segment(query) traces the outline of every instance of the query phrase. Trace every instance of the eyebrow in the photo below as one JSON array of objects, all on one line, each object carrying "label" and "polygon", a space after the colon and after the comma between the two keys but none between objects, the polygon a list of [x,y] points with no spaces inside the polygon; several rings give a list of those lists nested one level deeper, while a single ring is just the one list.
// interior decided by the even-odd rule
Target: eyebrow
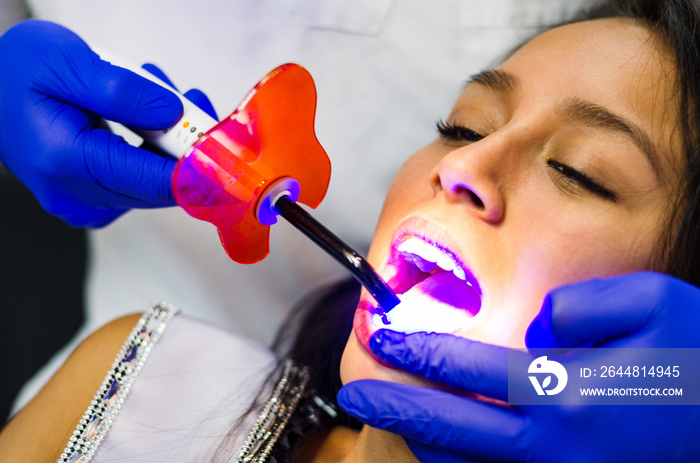
[{"label": "eyebrow", "polygon": [[487,69],[476,74],[472,75],[466,83],[465,87],[473,83],[477,83],[485,86],[496,92],[506,94],[513,93],[519,89],[520,85],[519,79],[515,75],[499,69]]},{"label": "eyebrow", "polygon": [[621,116],[614,113],[602,106],[577,98],[570,98],[565,102],[564,109],[565,114],[570,118],[585,125],[623,134],[630,138],[644,154],[658,178],[661,172],[661,168],[658,155],[647,133],[630,121]]},{"label": "eyebrow", "polygon": [[[654,146],[646,132],[625,118],[612,112],[606,108],[588,101],[577,98],[569,98],[564,105],[564,114],[573,120],[588,126],[624,134],[633,141],[638,148],[642,151],[654,171],[658,179],[662,171],[658,154],[655,150]],[[521,86],[518,77],[508,72],[498,69],[487,69],[474,75],[467,81],[466,86],[475,83],[482,85],[499,94],[509,95],[517,92]]]}]

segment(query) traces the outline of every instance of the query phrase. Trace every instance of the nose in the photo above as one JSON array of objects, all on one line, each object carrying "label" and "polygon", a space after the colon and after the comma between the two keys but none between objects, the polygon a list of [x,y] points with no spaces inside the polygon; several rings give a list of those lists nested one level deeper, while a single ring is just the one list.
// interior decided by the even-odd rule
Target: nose
[{"label": "nose", "polygon": [[464,205],[473,214],[490,223],[498,223],[503,219],[505,208],[505,202],[502,190],[503,166],[500,161],[504,161],[494,149],[498,147],[487,147],[486,139],[475,143],[455,149],[442,158],[431,174],[431,181],[434,191],[438,192],[442,191],[449,203]]}]

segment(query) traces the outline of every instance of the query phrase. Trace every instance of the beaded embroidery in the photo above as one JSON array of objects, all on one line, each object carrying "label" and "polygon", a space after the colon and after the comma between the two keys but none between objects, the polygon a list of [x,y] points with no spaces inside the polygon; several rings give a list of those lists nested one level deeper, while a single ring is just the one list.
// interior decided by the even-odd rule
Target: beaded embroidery
[{"label": "beaded embroidery", "polygon": [[171,319],[179,311],[164,303],[159,303],[146,311],[128,337],[101,386],[77,427],[57,463],[89,463],[111,426],[153,347],[157,342]]},{"label": "beaded embroidery", "polygon": [[271,396],[265,404],[256,422],[242,445],[235,462],[256,463],[266,463],[275,445],[305,392],[307,384],[311,378],[308,368],[295,366],[293,362],[288,360],[285,363],[282,375]]}]

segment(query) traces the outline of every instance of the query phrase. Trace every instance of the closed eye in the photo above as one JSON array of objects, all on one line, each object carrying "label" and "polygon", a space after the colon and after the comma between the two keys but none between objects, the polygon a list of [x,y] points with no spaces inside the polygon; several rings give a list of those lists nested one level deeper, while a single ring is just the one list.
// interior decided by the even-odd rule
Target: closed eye
[{"label": "closed eye", "polygon": [[547,162],[548,166],[552,168],[562,175],[568,180],[578,185],[588,191],[602,198],[613,202],[617,202],[617,197],[615,193],[601,185],[583,173],[567,165],[550,159]]},{"label": "closed eye", "polygon": [[458,142],[477,142],[485,137],[466,127],[443,121],[438,121],[436,125],[439,135],[447,141]]},{"label": "closed eye", "polygon": [[[615,193],[600,184],[585,174],[565,164],[552,160],[547,160],[548,165],[555,170],[569,181],[602,198],[613,202],[617,202],[617,197]],[[468,142],[473,143],[482,140],[483,136],[467,127],[455,124],[450,122],[438,121],[436,125],[439,135],[448,142]]]}]

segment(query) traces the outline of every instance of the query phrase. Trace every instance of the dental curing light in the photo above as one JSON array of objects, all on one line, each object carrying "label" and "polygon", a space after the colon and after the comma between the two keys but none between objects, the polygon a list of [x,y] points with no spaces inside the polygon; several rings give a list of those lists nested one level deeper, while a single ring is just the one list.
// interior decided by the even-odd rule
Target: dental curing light
[{"label": "dental curing light", "polygon": [[388,325],[384,312],[389,312],[401,302],[398,297],[383,279],[379,276],[371,265],[367,262],[365,258],[355,251],[317,221],[287,196],[283,195],[275,202],[274,207],[280,215],[340,263],[350,270],[353,275],[368,291],[383,310],[376,311]]},{"label": "dental curing light", "polygon": [[[296,204],[297,200],[313,208],[319,205],[326,193],[330,178],[330,161],[314,132],[316,94],[314,82],[307,70],[297,64],[285,64],[268,73],[249,93],[235,111],[221,122],[217,122],[176,92],[184,107],[183,117],[171,128],[161,131],[134,130],[148,142],[179,159],[172,178],[172,187],[176,201],[190,216],[215,224],[227,255],[237,263],[250,264],[261,260],[269,254],[269,228],[280,215],[349,270],[381,306],[380,315],[396,306],[401,301],[365,259]],[[142,69],[124,66],[171,90],[169,86]]]}]

